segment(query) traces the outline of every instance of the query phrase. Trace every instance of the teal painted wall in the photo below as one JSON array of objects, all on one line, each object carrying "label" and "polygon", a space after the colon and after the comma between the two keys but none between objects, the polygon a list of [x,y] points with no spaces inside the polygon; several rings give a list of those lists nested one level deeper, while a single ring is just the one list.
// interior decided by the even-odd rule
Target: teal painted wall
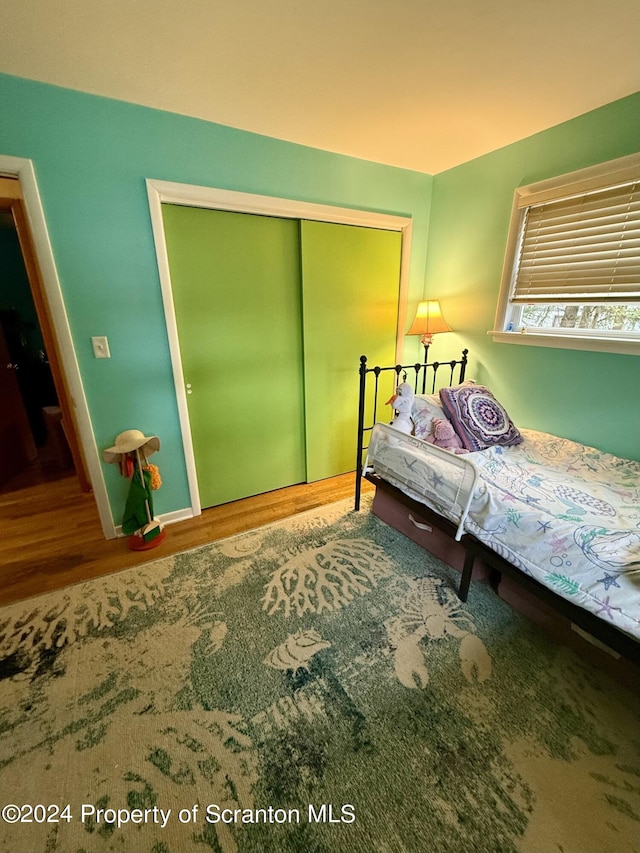
[{"label": "teal painted wall", "polygon": [[[187,481],[144,178],[148,177],[411,216],[414,222],[408,301],[413,307],[424,291],[427,244],[426,295],[441,297],[445,316],[457,334],[437,337],[431,355],[445,358],[463,345],[471,349],[471,371],[479,380],[489,382],[520,424],[563,434],[630,457],[640,458],[640,366],[636,357],[495,344],[486,333],[493,325],[514,187],[637,151],[640,134],[640,94],[629,97],[433,177],[312,149],[190,118],[0,74],[0,153],[33,160],[98,448],[108,446],[120,430],[133,426],[162,436],[162,451],[157,457],[165,485],[155,496],[157,513],[167,513],[189,506]],[[112,466],[103,466],[115,521],[120,522],[127,487]],[[90,344],[91,335],[108,335],[112,359],[94,360]],[[410,362],[420,354],[417,339],[408,339],[404,358]]]},{"label": "teal painted wall", "polygon": [[428,248],[426,296],[441,299],[444,317],[457,334],[436,337],[433,356],[456,340],[470,349],[470,376],[489,384],[519,425],[562,435],[631,458],[640,459],[640,357],[494,343],[487,331],[493,328],[514,191],[517,187],[640,151],[640,92],[435,176]]},{"label": "teal painted wall", "polygon": [[[162,448],[156,458],[163,477],[163,488],[154,496],[156,512],[165,513],[190,506],[171,366],[144,178],[181,182],[410,216],[414,222],[408,298],[415,304],[423,292],[432,177],[304,147],[198,120],[0,74],[0,153],[33,161],[98,448],[110,446],[119,431],[132,427],[161,436]],[[103,466],[115,523],[121,520],[127,486],[113,466]],[[89,342],[92,335],[108,335],[112,358],[96,361]],[[250,451],[259,452],[259,432]]]}]

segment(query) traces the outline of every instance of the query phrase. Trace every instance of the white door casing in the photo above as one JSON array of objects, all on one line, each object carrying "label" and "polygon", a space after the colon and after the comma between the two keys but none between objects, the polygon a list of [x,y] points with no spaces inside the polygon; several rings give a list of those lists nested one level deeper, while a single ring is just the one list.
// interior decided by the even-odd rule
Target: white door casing
[{"label": "white door casing", "polygon": [[187,472],[192,512],[197,516],[201,511],[197,475],[187,404],[187,391],[184,380],[173,300],[171,278],[162,215],[162,204],[167,203],[253,214],[354,225],[402,232],[402,242],[398,319],[396,339],[396,360],[401,361],[404,338],[411,244],[412,218],[359,209],[352,209],[206,187],[147,179],[147,189],[167,328]]},{"label": "white door casing", "polygon": [[94,495],[103,532],[107,539],[115,538],[116,530],[110,506],[98,450],[93,432],[86,398],[82,382],[52,248],[49,237],[32,161],[22,158],[0,155],[0,176],[18,178],[22,191],[25,209],[50,313],[52,325],[55,332],[61,363],[68,386],[77,422],[78,433]]}]

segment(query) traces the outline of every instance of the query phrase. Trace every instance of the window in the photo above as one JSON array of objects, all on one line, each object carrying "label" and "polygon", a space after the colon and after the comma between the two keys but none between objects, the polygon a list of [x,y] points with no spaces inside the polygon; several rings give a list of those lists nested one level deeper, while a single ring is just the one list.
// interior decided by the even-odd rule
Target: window
[{"label": "window", "polygon": [[640,155],[633,155],[558,178],[516,189],[495,328],[494,341],[640,354]]}]

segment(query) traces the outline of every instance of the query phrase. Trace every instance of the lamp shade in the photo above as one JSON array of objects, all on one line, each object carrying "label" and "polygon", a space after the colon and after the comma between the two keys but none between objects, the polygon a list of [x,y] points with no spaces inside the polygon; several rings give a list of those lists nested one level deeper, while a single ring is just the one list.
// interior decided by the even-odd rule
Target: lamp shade
[{"label": "lamp shade", "polygon": [[415,317],[410,329],[408,330],[407,335],[415,335],[430,336],[437,333],[448,332],[452,331],[442,316],[440,305],[438,300],[430,300],[428,301],[421,301],[418,305]]}]

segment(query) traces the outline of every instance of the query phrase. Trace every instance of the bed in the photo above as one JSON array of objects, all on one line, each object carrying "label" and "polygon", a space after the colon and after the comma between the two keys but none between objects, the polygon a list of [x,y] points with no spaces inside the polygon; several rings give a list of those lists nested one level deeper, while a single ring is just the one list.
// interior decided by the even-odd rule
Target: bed
[{"label": "bed", "polygon": [[[466,601],[474,572],[498,572],[500,584],[517,582],[519,587],[555,609],[577,629],[635,664],[640,663],[640,463],[620,458],[563,438],[513,426],[502,424],[499,439],[488,435],[489,445],[477,450],[473,435],[465,437],[467,447],[458,453],[429,444],[435,418],[448,418],[464,438],[466,409],[482,398],[485,388],[465,379],[469,351],[464,350],[461,357],[450,362],[368,368],[365,355],[361,358],[358,429],[358,449],[355,509],[359,508],[362,476],[375,484],[379,516],[461,570],[458,596]],[[411,412],[415,434],[408,435],[389,425],[391,408],[381,406],[390,386],[409,381],[416,393]],[[448,547],[453,560],[442,553]]]}]

